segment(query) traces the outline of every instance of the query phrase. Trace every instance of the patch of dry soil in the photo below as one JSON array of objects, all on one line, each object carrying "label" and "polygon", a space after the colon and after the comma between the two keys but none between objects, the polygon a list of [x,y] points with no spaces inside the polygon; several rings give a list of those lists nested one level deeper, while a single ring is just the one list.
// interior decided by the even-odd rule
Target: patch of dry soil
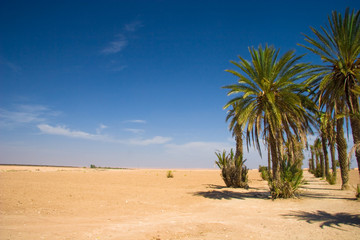
[{"label": "patch of dry soil", "polygon": [[[277,200],[273,201],[269,198],[267,183],[261,179],[257,170],[249,170],[250,190],[225,188],[218,170],[174,170],[174,178],[166,178],[167,170],[138,169],[134,170],[105,170],[70,168],[0,166],[0,239],[141,239],[153,240],[176,239],[340,239],[360,239],[360,201],[354,200],[355,190],[341,191],[339,184],[330,187],[325,181],[314,178],[311,174],[304,172],[308,184],[302,187],[302,197],[298,199]],[[351,175],[352,187],[360,183],[358,171],[352,170]]]}]

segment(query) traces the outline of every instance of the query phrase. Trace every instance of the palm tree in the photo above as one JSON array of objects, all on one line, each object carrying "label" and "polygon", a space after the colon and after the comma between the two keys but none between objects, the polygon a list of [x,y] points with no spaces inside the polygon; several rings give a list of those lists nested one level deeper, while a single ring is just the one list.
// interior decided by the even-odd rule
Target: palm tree
[{"label": "palm tree", "polygon": [[315,171],[314,156],[314,146],[312,145],[310,145],[311,159],[309,161],[309,168],[310,172],[314,173]]},{"label": "palm tree", "polygon": [[[346,112],[345,105],[348,111],[355,146],[360,143],[360,120],[359,116],[360,110],[359,98],[360,94],[359,80],[360,72],[360,11],[352,12],[347,8],[343,17],[339,12],[333,11],[331,17],[328,18],[329,25],[325,28],[321,27],[321,31],[311,28],[312,32],[316,35],[314,38],[305,35],[305,39],[311,46],[303,46],[320,57],[326,66],[317,66],[318,74],[315,82],[315,87],[319,90],[318,97],[321,108],[326,108],[326,111],[330,113],[334,111],[334,103],[344,107],[340,109]],[[341,137],[337,140],[338,148],[344,146],[341,132],[343,132],[341,124],[344,120],[340,118],[337,124],[337,137]],[[360,149],[357,149],[355,152],[360,174]],[[339,154],[339,158],[340,164],[345,166],[345,158]],[[341,112],[337,112],[339,115]]]},{"label": "palm tree", "polygon": [[236,145],[235,159],[237,159],[241,156],[243,156],[243,147],[242,128],[240,124],[239,125],[237,120],[239,116],[238,116],[237,105],[235,102],[233,105],[232,103],[232,109],[229,110],[227,115],[226,120],[227,122],[230,118],[231,120],[229,126],[229,130],[232,131],[232,136],[235,137]]},{"label": "palm tree", "polygon": [[[336,121],[336,139],[338,155],[340,165],[340,169],[342,182],[342,189],[349,189],[350,187],[348,182],[349,180],[349,160],[347,157],[347,144],[344,135],[343,124],[344,126],[344,119],[343,117],[339,117]],[[342,104],[341,105],[342,101],[338,101],[338,103],[335,109],[335,113],[339,112],[343,112],[344,104]]]},{"label": "palm tree", "polygon": [[314,172],[316,177],[319,177],[320,176],[319,171],[320,168],[321,170],[320,165],[319,156],[318,145],[317,147],[315,142],[314,141],[313,149],[315,156],[315,167]]},{"label": "palm tree", "polygon": [[303,150],[304,146],[303,142],[293,138],[288,138],[286,143],[285,144],[285,151],[288,159],[291,164],[295,163],[295,162],[299,164],[299,168],[301,168],[302,162],[303,158],[304,160]]},{"label": "palm tree", "polygon": [[320,175],[318,171],[319,164],[318,166],[317,164],[317,168],[316,175],[318,177],[324,177],[325,175],[325,163],[322,142],[320,137],[318,137],[314,142],[315,150],[320,159]]},{"label": "palm tree", "polygon": [[336,175],[337,175],[336,171],[337,169],[335,157],[335,152],[336,134],[335,128],[336,126],[336,120],[331,115],[327,114],[327,120],[328,118],[327,125],[327,140],[329,145],[330,151],[331,160],[332,166],[332,174],[334,177],[335,182],[336,180]]},{"label": "palm tree", "polygon": [[320,129],[320,136],[321,142],[325,165],[324,166],[323,173],[326,177],[327,179],[329,176],[329,160],[327,148],[328,144],[328,134],[329,136],[328,129],[329,121],[328,116],[327,114],[320,112],[318,114],[319,116],[318,121],[319,119]]},{"label": "palm tree", "polygon": [[314,122],[312,117],[306,110],[304,106],[308,104],[310,105],[309,100],[303,93],[303,88],[299,81],[304,77],[309,65],[302,63],[297,63],[302,57],[296,57],[293,50],[286,52],[283,56],[279,57],[279,51],[271,46],[267,46],[263,49],[261,44],[257,50],[253,47],[248,49],[251,55],[252,61],[250,62],[239,56],[240,62],[230,61],[242,71],[226,70],[238,78],[238,83],[223,87],[229,90],[228,95],[236,94],[237,96],[229,101],[223,108],[227,108],[237,102],[238,117],[237,121],[239,125],[243,126],[245,133],[247,146],[254,144],[261,155],[260,143],[261,133],[264,140],[269,142],[270,146],[271,158],[273,166],[273,179],[275,183],[280,181],[279,162],[282,158],[282,146],[286,139],[294,136],[299,139],[302,132],[311,131],[311,126]]}]

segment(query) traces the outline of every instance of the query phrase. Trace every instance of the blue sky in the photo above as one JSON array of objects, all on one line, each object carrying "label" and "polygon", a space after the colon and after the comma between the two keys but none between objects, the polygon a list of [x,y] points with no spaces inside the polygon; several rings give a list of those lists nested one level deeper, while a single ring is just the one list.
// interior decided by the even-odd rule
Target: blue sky
[{"label": "blue sky", "polygon": [[[15,1],[0,2],[0,163],[47,164],[85,166],[92,164],[101,166],[171,168],[214,168],[215,150],[234,148],[234,143],[225,121],[226,113],[222,108],[229,99],[221,87],[236,82],[235,78],[223,70],[233,68],[229,61],[234,60],[240,55],[249,59],[248,47],[267,43],[281,49],[283,53],[294,48],[299,55],[307,52],[296,43],[304,43],[302,33],[310,34],[310,26],[317,27],[325,25],[332,10],[343,11],[347,6],[358,9],[360,4],[356,1],[137,1]],[[261,160],[255,149],[246,154],[247,165],[253,168],[266,164],[266,148]],[[319,62],[316,57],[308,54],[303,61]]]}]

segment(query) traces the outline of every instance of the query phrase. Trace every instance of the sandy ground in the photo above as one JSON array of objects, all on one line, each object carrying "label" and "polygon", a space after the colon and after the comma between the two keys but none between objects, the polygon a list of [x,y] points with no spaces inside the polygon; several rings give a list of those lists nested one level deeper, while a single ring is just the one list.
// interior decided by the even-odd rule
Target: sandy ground
[{"label": "sandy ground", "polygon": [[[14,166],[0,166],[0,239],[141,239],[154,240],[179,239],[360,239],[360,201],[354,199],[355,189],[348,191],[340,191],[340,185],[330,186],[324,181],[315,178],[306,172],[304,173],[308,184],[302,187],[302,198],[272,201],[269,197],[267,183],[261,179],[257,170],[250,170],[250,190],[225,188],[218,170],[174,170],[174,178],[166,178],[167,170],[102,170],[79,168],[28,167]],[[351,174],[351,185],[360,184],[358,172],[353,170]]]}]

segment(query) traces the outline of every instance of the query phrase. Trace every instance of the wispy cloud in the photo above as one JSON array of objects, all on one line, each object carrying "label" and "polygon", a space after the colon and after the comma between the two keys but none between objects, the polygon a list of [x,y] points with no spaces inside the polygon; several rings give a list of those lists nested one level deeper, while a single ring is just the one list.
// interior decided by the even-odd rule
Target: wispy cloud
[{"label": "wispy cloud", "polygon": [[122,32],[116,35],[114,40],[107,44],[107,46],[102,49],[101,53],[106,55],[115,54],[120,52],[124,49],[125,49],[129,42],[129,37],[131,37],[131,33],[135,32],[139,28],[143,26],[141,22],[139,21],[135,21],[128,24],[125,24]]},{"label": "wispy cloud", "polygon": [[214,154],[215,151],[221,151],[224,149],[228,150],[233,147],[233,146],[226,142],[209,142],[199,141],[195,141],[193,142],[189,142],[182,144],[166,144],[166,148],[171,152],[175,153],[184,152],[189,152],[200,153],[205,152],[209,153]]},{"label": "wispy cloud", "polygon": [[125,24],[124,26],[124,30],[128,32],[134,32],[139,28],[143,26],[143,25],[141,21],[135,21],[128,24]]},{"label": "wispy cloud", "polygon": [[106,54],[113,54],[117,53],[121,51],[127,46],[128,42],[127,38],[122,34],[119,34],[116,39],[108,44],[108,46],[103,49],[102,49],[101,53]]},{"label": "wispy cloud", "polygon": [[96,129],[97,134],[99,134],[105,129],[109,127],[103,124],[99,124],[101,125]]},{"label": "wispy cloud", "polygon": [[138,123],[143,124],[147,123],[146,120],[142,120],[136,119],[138,120],[127,120],[123,122],[128,123]]},{"label": "wispy cloud", "polygon": [[20,125],[45,122],[49,117],[56,116],[60,114],[59,112],[53,111],[47,107],[42,105],[15,105],[14,109],[9,110],[9,109],[0,108],[0,127],[14,127]]},{"label": "wispy cloud", "polygon": [[72,130],[65,126],[52,126],[48,124],[38,124],[37,126],[40,131],[44,134],[64,136],[66,137],[84,139],[97,141],[108,142],[123,144],[135,145],[144,146],[156,144],[158,145],[167,143],[173,139],[168,137],[157,136],[147,139],[115,139],[107,135],[105,135],[97,131],[97,134],[94,134],[82,131],[76,130]]},{"label": "wispy cloud", "polygon": [[72,130],[64,126],[51,126],[47,124],[39,124],[37,126],[41,132],[41,133],[53,135],[57,135],[69,137],[74,138],[78,138],[91,140],[108,141],[112,141],[107,136],[99,134],[91,134],[86,132],[74,130]]},{"label": "wispy cloud", "polygon": [[150,139],[133,139],[129,141],[130,144],[135,145],[140,145],[145,146],[153,144],[163,144],[167,143],[172,140],[172,138],[159,136],[156,136]]},{"label": "wispy cloud", "polygon": [[122,71],[128,67],[127,65],[122,62],[118,62],[120,61],[113,59],[105,66],[106,70],[114,72],[118,72]]},{"label": "wispy cloud", "polygon": [[127,128],[126,128],[122,130],[136,134],[144,133],[146,131],[142,129]]}]

